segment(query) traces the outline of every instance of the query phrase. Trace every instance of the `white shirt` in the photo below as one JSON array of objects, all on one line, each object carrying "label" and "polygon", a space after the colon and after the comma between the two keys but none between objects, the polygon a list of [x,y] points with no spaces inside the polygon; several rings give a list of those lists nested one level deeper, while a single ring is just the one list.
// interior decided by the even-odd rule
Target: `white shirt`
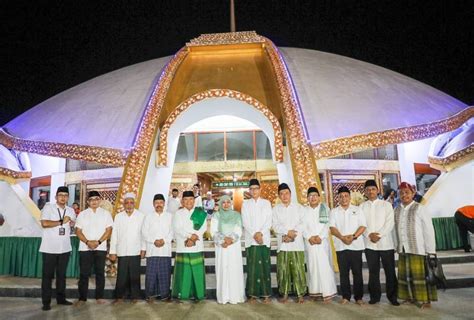
[{"label": "white shirt", "polygon": [[171,213],[175,213],[180,207],[181,206],[181,202],[179,198],[177,198],[169,197],[167,207],[167,211]]},{"label": "white shirt", "polygon": [[[434,254],[436,253],[436,245],[434,229],[431,217],[425,206],[419,204],[419,208],[415,220],[415,227],[417,250],[421,254],[425,255],[429,253]],[[406,223],[407,215],[411,206],[416,202],[413,201],[406,206],[400,204],[401,209],[398,229],[398,233],[400,236],[398,248],[398,252],[402,253],[404,248],[405,253],[417,254],[417,252],[411,252],[408,243],[408,231],[406,228]]]},{"label": "white shirt", "polygon": [[[145,245],[146,246],[141,249],[146,250],[146,257],[171,257],[173,233],[172,224],[172,214],[164,210],[161,214],[154,212],[150,213],[145,217],[142,229],[142,235]],[[164,244],[161,248],[154,245],[155,240],[164,239]]]},{"label": "white shirt", "polygon": [[[54,254],[59,254],[69,252],[72,250],[70,236],[70,225],[68,223],[61,226],[47,228],[43,228],[43,234],[39,252]],[[73,208],[67,206],[63,209],[59,208],[56,203],[46,203],[41,212],[41,216],[40,220],[58,221],[67,216],[73,221],[77,218]],[[65,234],[59,236],[60,228],[64,228]]]},{"label": "white shirt", "polygon": [[[345,210],[340,206],[339,206],[331,210],[330,215],[329,223],[330,227],[335,227],[339,231],[341,235],[352,235],[356,232],[359,227],[366,227],[366,221],[365,216],[362,211],[358,206],[351,205]],[[336,251],[351,250],[363,250],[365,249],[363,237],[360,236],[349,245],[344,244],[340,239],[334,237],[334,242]]]},{"label": "white shirt", "polygon": [[[176,243],[176,253],[191,253],[202,252],[204,248],[203,243],[203,235],[207,228],[206,220],[199,230],[195,230],[191,218],[194,208],[190,210],[183,207],[176,212],[173,218],[173,232],[175,237]],[[196,242],[194,246],[190,247],[185,247],[185,241],[193,235],[191,234],[195,234],[200,238]]]},{"label": "white shirt", "polygon": [[[304,215],[303,207],[296,203],[290,203],[287,207],[283,204],[278,204],[273,208],[272,225],[273,229],[277,235],[277,240],[278,246],[277,251],[304,251],[303,233],[304,229],[303,219]],[[283,236],[287,234],[289,230],[295,230],[297,233],[295,240],[287,243],[283,242]]]},{"label": "white shirt", "polygon": [[[361,204],[360,208],[364,213],[366,220],[367,228],[363,234],[364,238],[365,248],[373,250],[394,250],[393,232],[394,228],[394,212],[391,204],[383,200],[377,199],[373,201],[368,200]],[[371,233],[378,233],[381,238],[377,243],[373,243],[368,236]]]},{"label": "white shirt", "polygon": [[257,201],[250,199],[244,201],[242,207],[242,220],[244,231],[245,243],[245,247],[256,246],[260,245],[253,239],[255,232],[261,232],[263,235],[263,245],[270,247],[270,229],[272,225],[272,208],[270,203],[267,199],[258,198]]},{"label": "white shirt", "polygon": [[195,199],[194,206],[197,207],[203,207],[202,197],[200,196],[199,196],[195,197]]},{"label": "white shirt", "polygon": [[329,233],[329,227],[328,223],[324,224],[325,223],[320,223],[319,217],[320,209],[321,204],[320,204],[314,208],[310,206],[306,206],[303,210],[304,214],[303,219],[303,223],[304,227],[303,234],[304,239],[309,242],[308,240],[313,236],[318,236],[321,240],[328,237]]},{"label": "white shirt", "polygon": [[129,256],[135,256],[140,255],[141,248],[145,246],[142,244],[141,231],[142,226],[145,216],[143,213],[135,209],[130,216],[124,211],[117,214],[114,221],[110,246],[110,254],[115,254],[120,257]]},{"label": "white shirt", "polygon": [[[110,212],[104,209],[99,207],[95,212],[90,208],[87,209],[81,212],[78,217],[75,226],[81,230],[87,240],[95,241],[99,240],[108,228],[113,226],[113,220]],[[91,249],[85,243],[81,241],[79,245],[79,251],[94,251]],[[104,241],[94,250],[99,251],[107,251],[107,241]]]}]

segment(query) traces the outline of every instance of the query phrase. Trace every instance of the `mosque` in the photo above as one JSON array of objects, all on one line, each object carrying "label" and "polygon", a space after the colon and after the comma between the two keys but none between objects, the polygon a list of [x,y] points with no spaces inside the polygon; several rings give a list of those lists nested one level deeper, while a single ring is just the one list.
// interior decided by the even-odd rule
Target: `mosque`
[{"label": "mosque", "polygon": [[231,194],[238,210],[246,194],[249,177],[261,179],[264,197],[275,202],[277,183],[289,183],[294,199],[305,204],[307,187],[319,185],[331,207],[337,202],[335,191],[342,184],[349,186],[355,196],[362,192],[364,180],[375,179],[384,193],[395,190],[402,180],[415,185],[435,218],[452,216],[457,208],[472,203],[474,192],[474,108],[423,83],[375,65],[330,53],[298,48],[278,47],[270,40],[254,32],[235,32],[203,35],[188,42],[175,55],[138,63],[95,78],[63,92],[37,105],[0,128],[0,211],[8,227],[0,228],[0,236],[40,236],[40,207],[53,198],[57,186],[68,186],[71,195],[69,203],[78,202],[84,209],[87,191],[97,190],[109,201],[115,214],[121,209],[124,193],[137,193],[137,207],[146,212],[151,210],[154,193],[168,194],[174,186],[182,191],[199,182],[203,193],[210,191],[216,197],[224,193]]}]

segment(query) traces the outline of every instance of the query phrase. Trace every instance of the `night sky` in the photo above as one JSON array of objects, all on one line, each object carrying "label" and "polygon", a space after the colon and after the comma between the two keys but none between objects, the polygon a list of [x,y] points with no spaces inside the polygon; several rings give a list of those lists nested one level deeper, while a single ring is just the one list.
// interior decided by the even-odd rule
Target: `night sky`
[{"label": "night sky", "polygon": [[[127,0],[116,1],[86,0],[37,1],[3,0],[0,6],[1,25],[0,84],[0,126],[31,107],[60,92],[97,76],[131,64],[173,54],[189,40],[202,33],[229,32],[229,0]],[[271,39],[279,46],[303,47],[334,53],[369,62],[401,73],[437,88],[470,105],[474,105],[474,0],[461,1],[415,0],[408,1],[384,0],[235,0],[237,31],[253,30]]]}]

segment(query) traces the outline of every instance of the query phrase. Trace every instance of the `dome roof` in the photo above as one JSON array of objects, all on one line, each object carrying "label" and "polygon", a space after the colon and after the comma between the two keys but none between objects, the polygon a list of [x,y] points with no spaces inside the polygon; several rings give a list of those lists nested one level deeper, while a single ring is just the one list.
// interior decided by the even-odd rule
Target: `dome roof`
[{"label": "dome roof", "polygon": [[[447,118],[466,108],[465,104],[425,84],[392,71],[367,63],[338,55],[312,50],[292,48],[278,48],[285,60],[299,99],[309,138],[312,144],[353,135],[387,130],[429,123]],[[63,92],[39,104],[6,124],[3,128],[8,134],[18,138],[28,140],[103,147],[124,150],[129,150],[132,145],[153,87],[163,68],[172,57],[164,57],[129,66],[95,78]]]}]

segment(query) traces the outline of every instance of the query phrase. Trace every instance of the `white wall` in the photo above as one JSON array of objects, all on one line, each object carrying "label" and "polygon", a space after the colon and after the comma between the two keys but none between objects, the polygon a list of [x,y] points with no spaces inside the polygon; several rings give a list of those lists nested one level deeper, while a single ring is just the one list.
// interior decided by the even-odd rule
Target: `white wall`
[{"label": "white wall", "polygon": [[[208,99],[195,103],[179,116],[170,128],[168,134],[168,167],[156,168],[156,152],[153,152],[148,166],[140,204],[140,211],[148,212],[153,210],[152,201],[154,194],[161,193],[167,197],[171,181],[175,157],[180,133],[198,121],[208,118],[221,115],[228,115],[238,117],[250,121],[263,131],[268,137],[272,151],[272,155],[274,158],[274,132],[270,122],[263,114],[252,106],[236,99],[223,97]],[[285,163],[276,165],[281,182],[286,182],[294,189],[294,183],[291,172],[291,164],[287,152],[285,152]],[[157,140],[153,143],[157,146]]]},{"label": "white wall", "polygon": [[428,192],[425,196],[426,202],[427,200],[426,206],[433,217],[442,217],[453,216],[456,210],[457,209],[463,206],[470,205],[474,205],[474,161],[471,161],[449,172],[446,172],[441,175],[430,188]]},{"label": "white wall", "polygon": [[32,178],[47,176],[51,176],[51,197],[53,198],[59,186],[64,186],[65,180],[66,159],[35,154],[29,154],[30,161],[32,173]]},{"label": "white wall", "polygon": [[411,142],[400,144],[397,145],[398,154],[400,169],[400,174],[401,180],[409,183],[416,186],[416,177],[414,169],[414,163],[428,163],[428,155],[430,148],[432,142],[434,138],[427,139]]}]

